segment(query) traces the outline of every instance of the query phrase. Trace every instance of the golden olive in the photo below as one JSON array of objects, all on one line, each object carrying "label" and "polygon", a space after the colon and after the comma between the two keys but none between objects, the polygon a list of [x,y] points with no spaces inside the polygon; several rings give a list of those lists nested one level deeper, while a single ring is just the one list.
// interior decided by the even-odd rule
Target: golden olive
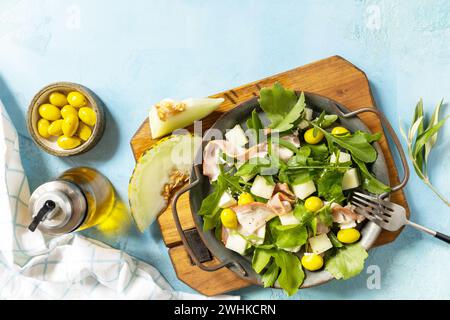
[{"label": "golden olive", "polygon": [[340,126],[336,127],[334,127],[331,132],[332,135],[339,136],[344,136],[350,133],[348,129],[344,127]]},{"label": "golden olive", "polygon": [[77,131],[79,125],[79,121],[78,117],[72,115],[68,115],[63,121],[62,126],[62,131],[64,135],[68,137],[72,137]]},{"label": "golden olive", "polygon": [[89,139],[92,134],[92,131],[90,127],[81,122],[79,125],[79,127],[77,133],[78,137],[82,138],[81,139],[81,140],[86,141]]},{"label": "golden olive", "polygon": [[315,128],[310,128],[312,129],[309,129],[305,132],[304,137],[305,141],[310,144],[317,144],[324,138],[324,134],[318,129],[315,131],[317,131],[315,135],[314,132]]},{"label": "golden olive", "polygon": [[305,201],[304,205],[307,210],[311,212],[315,212],[319,210],[323,207],[323,202],[320,198],[315,196],[308,197]]},{"label": "golden olive", "polygon": [[306,254],[302,257],[301,262],[304,268],[310,271],[316,271],[322,268],[324,263],[322,256],[315,254]]},{"label": "golden olive", "polygon": [[49,102],[54,105],[60,107],[62,107],[68,103],[67,99],[65,95],[59,92],[54,92],[50,94],[49,98]]},{"label": "golden olive", "polygon": [[87,102],[85,97],[82,93],[75,91],[71,92],[70,92],[67,97],[68,103],[74,107],[79,108],[85,106]]},{"label": "golden olive", "polygon": [[61,110],[61,114],[63,118],[65,118],[69,115],[73,115],[77,117],[78,117],[78,112],[73,106],[69,105],[65,105]]},{"label": "golden olive", "polygon": [[48,134],[52,136],[59,136],[63,134],[62,128],[63,120],[61,119],[59,120],[53,121],[48,128]]},{"label": "golden olive", "polygon": [[81,144],[81,140],[77,137],[69,137],[62,135],[57,139],[57,143],[59,147],[66,150],[73,149],[77,147]]},{"label": "golden olive", "polygon": [[61,117],[61,113],[60,109],[55,106],[51,104],[42,104],[38,109],[39,115],[43,118],[50,121],[54,121],[60,119]]},{"label": "golden olive", "polygon": [[90,126],[94,126],[97,120],[96,114],[94,110],[88,107],[84,107],[79,109],[78,115],[81,120],[81,121]]},{"label": "golden olive", "polygon": [[43,138],[47,138],[50,136],[48,132],[48,129],[50,125],[50,123],[48,120],[44,119],[40,119],[37,124],[38,131],[39,135],[43,137]]},{"label": "golden olive", "polygon": [[232,209],[228,208],[222,211],[220,216],[222,224],[225,228],[232,229],[236,229],[238,225],[237,217],[235,212]]},{"label": "golden olive", "polygon": [[255,201],[253,197],[250,193],[245,192],[241,194],[240,193],[238,200],[238,205],[245,205],[251,203]]},{"label": "golden olive", "polygon": [[353,243],[359,240],[360,236],[360,232],[357,229],[351,228],[347,229],[342,229],[338,232],[337,237],[340,242],[348,244]]}]

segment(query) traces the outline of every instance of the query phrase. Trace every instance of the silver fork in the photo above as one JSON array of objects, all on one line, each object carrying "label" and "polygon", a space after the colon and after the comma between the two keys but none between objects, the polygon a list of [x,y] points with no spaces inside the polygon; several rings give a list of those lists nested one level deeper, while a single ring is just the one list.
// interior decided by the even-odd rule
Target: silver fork
[{"label": "silver fork", "polygon": [[441,240],[450,244],[450,236],[432,230],[408,220],[406,216],[406,212],[405,208],[395,203],[361,193],[355,192],[352,197],[351,202],[356,208],[356,212],[364,216],[378,225],[382,228],[389,231],[395,231],[401,228],[402,226],[407,225],[411,226],[419,230],[427,233]]}]

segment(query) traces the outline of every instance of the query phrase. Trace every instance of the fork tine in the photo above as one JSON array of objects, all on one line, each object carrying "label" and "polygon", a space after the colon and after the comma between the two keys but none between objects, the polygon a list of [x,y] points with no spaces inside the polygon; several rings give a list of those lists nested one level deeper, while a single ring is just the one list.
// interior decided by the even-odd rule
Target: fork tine
[{"label": "fork tine", "polygon": [[363,193],[357,192],[353,192],[355,193],[353,194],[371,201],[382,205],[388,209],[389,211],[393,211],[398,205],[395,204],[389,201],[375,197]]},{"label": "fork tine", "polygon": [[388,222],[387,220],[389,220],[392,216],[389,214],[383,211],[380,211],[378,208],[368,207],[356,202],[350,202],[354,205],[358,208],[359,208],[366,211],[377,218],[385,221]]},{"label": "fork tine", "polygon": [[370,214],[369,213],[366,209],[359,207],[358,206],[355,210],[357,213],[362,215],[368,219],[369,220],[380,226],[381,228],[385,229],[387,224],[386,222],[381,219],[380,218],[379,216],[375,216]]},{"label": "fork tine", "polygon": [[356,200],[374,208],[380,209],[383,211],[387,211],[392,212],[395,210],[392,208],[390,208],[386,206],[386,201],[376,198],[365,195],[363,196],[365,197],[361,197],[363,194],[355,192],[352,198],[352,200]]}]

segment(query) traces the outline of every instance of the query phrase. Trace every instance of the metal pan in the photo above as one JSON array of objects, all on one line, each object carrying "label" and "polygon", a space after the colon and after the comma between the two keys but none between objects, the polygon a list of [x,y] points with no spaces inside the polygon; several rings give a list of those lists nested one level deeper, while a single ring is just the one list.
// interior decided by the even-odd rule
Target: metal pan
[{"label": "metal pan", "polygon": [[[238,276],[254,284],[262,285],[261,276],[252,269],[251,262],[251,257],[244,257],[235,252],[228,249],[216,238],[213,231],[203,232],[203,219],[197,215],[203,200],[212,190],[208,177],[202,175],[202,165],[198,164],[193,167],[190,179],[190,183],[176,193],[172,201],[172,210],[176,226],[186,249],[192,260],[197,266],[206,271],[214,271],[226,267],[235,272]],[[384,115],[374,108],[364,108],[351,112],[346,108],[338,103],[326,97],[315,94],[305,92],[306,102],[317,114],[324,111],[328,114],[335,114],[339,116],[338,123],[352,131],[360,130],[370,132],[367,127],[356,115],[367,112],[376,114],[391,136],[393,142],[399,154],[403,168],[404,177],[399,185],[392,187],[392,191],[397,191],[405,186],[409,177],[409,172],[405,156],[400,143],[394,131]],[[176,205],[180,196],[190,190],[190,202],[192,215],[199,235],[206,246],[219,261],[216,265],[204,264],[196,257],[185,236],[180,223]],[[240,104],[220,117],[211,128],[218,129],[224,132],[239,123],[246,130],[246,122],[254,108],[258,111],[262,120],[267,122],[265,116],[259,106],[257,96]],[[383,153],[378,143],[373,143],[378,155],[377,160],[372,164],[370,169],[378,179],[386,184],[389,184],[389,174]],[[373,246],[381,231],[380,227],[369,221],[362,226],[360,243],[368,250]],[[332,275],[325,270],[314,272],[306,271],[306,276],[301,288],[313,287],[327,282],[333,279]],[[203,148],[210,139],[207,131],[203,139]],[[388,197],[390,194],[384,194],[379,197]]]}]

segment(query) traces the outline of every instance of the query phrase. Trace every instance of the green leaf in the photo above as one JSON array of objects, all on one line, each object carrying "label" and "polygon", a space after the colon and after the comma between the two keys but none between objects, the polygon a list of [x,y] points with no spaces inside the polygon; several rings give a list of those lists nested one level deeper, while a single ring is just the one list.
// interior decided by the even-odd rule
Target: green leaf
[{"label": "green leaf", "polygon": [[293,123],[297,121],[304,110],[306,106],[304,93],[302,92],[297,102],[291,110],[285,115],[281,121],[274,126],[271,126],[274,131],[284,132],[285,131],[292,129],[293,125]]},{"label": "green leaf", "polygon": [[324,110],[320,115],[319,117],[312,121],[315,124],[320,127],[324,129],[330,127],[338,118],[338,116],[336,115],[327,115]]},{"label": "green leaf", "polygon": [[266,158],[256,157],[251,159],[245,163],[239,168],[235,174],[235,176],[255,175],[261,172],[263,168],[267,168],[271,165],[271,161]]},{"label": "green leaf", "polygon": [[445,122],[450,116],[450,115],[440,121],[436,124],[430,127],[421,134],[417,136],[416,141],[413,148],[413,155],[415,159],[417,155],[420,151],[421,151],[427,141],[428,141],[438,132]]},{"label": "green leaf", "polygon": [[259,136],[260,130],[262,130],[265,128],[264,127],[259,117],[258,113],[255,108],[251,113],[251,117],[246,122],[248,129],[251,129],[255,137],[256,144],[257,143],[259,143]]},{"label": "green leaf", "polygon": [[280,83],[276,82],[272,88],[262,88],[260,91],[260,95],[259,104],[262,109],[271,123],[269,127],[281,131],[285,131],[284,129],[288,128],[300,116],[302,105],[301,101],[297,97],[293,90],[284,89]]},{"label": "green leaf", "polygon": [[252,259],[252,268],[259,274],[267,265],[270,261],[271,258],[273,254],[273,250],[267,250],[259,248],[256,248]]},{"label": "green leaf", "polygon": [[[422,133],[424,129],[424,120],[423,122],[424,117],[423,106],[423,102],[422,97],[417,104],[415,110],[413,121],[414,124],[419,118],[423,119],[419,122],[419,125],[417,129],[417,133],[418,135],[422,134]],[[416,160],[418,168],[423,168],[424,151],[420,151],[417,155]],[[415,166],[414,168],[417,173],[417,169]]]},{"label": "green leaf", "polygon": [[342,248],[344,245],[339,241],[334,233],[334,231],[333,233],[332,231],[327,234],[328,236],[328,237],[335,248]]},{"label": "green leaf", "polygon": [[314,218],[314,213],[311,212],[307,210],[303,204],[299,203],[294,208],[293,214],[299,221],[300,225],[305,225]]},{"label": "green leaf", "polygon": [[311,154],[313,158],[314,159],[319,160],[323,160],[327,158],[329,156],[329,152],[326,144],[325,143],[321,143],[323,144],[311,145],[309,144],[303,147],[307,147],[311,150]]},{"label": "green leaf", "polygon": [[364,266],[364,262],[368,255],[365,249],[358,243],[356,244],[349,245],[338,250],[337,254],[329,259],[328,260],[325,267],[327,271],[331,273],[336,279],[342,279],[346,280],[359,274],[363,270]]},{"label": "green leaf", "polygon": [[342,182],[344,173],[339,170],[324,170],[324,171],[319,178],[317,182],[318,190],[318,195],[328,201],[334,200],[335,202],[340,203],[345,199],[342,188]]},{"label": "green leaf", "polygon": [[262,279],[265,288],[272,287],[277,279],[279,274],[279,271],[280,269],[276,263],[277,262],[272,262],[272,263],[266,272],[263,274]]},{"label": "green leaf", "polygon": [[362,185],[363,189],[375,194],[380,194],[391,191],[391,188],[380,181],[373,175],[370,173],[365,164],[365,163],[359,160],[354,158],[354,162],[358,165],[362,180]]},{"label": "green leaf", "polygon": [[[322,207],[317,213],[316,211],[316,215],[324,225],[330,227],[333,223],[333,219],[332,215],[331,204],[329,204]],[[332,202],[336,202],[338,201],[334,201]]]},{"label": "green leaf", "polygon": [[283,249],[291,249],[305,244],[307,240],[307,232],[306,227],[300,225],[296,225],[282,226],[279,219],[272,219],[269,224],[270,232],[273,240],[277,247]]},{"label": "green leaf", "polygon": [[282,251],[278,251],[277,255],[275,257],[275,262],[281,270],[281,271],[278,277],[278,282],[283,290],[290,296],[296,293],[303,282],[305,275],[301,266],[299,258],[294,254]]},{"label": "green leaf", "polygon": [[360,131],[355,132],[354,134],[341,137],[334,136],[328,132],[315,125],[315,127],[322,131],[326,138],[330,141],[335,143],[341,147],[347,150],[351,153],[354,158],[358,158],[362,161],[370,163],[375,161],[377,157],[377,153],[373,146],[370,143],[371,140],[378,137],[365,134]]},{"label": "green leaf", "polygon": [[[427,130],[432,128],[432,127],[437,125],[439,122],[439,115],[440,109],[443,103],[443,98],[437,105],[428,125]],[[431,150],[437,141],[437,132],[434,134],[426,141],[425,146],[425,162],[427,162]],[[418,134],[422,134],[422,132],[418,132]]]},{"label": "green leaf", "polygon": [[213,182],[213,189],[214,191],[205,198],[202,202],[201,208],[200,209],[198,213],[201,216],[205,216],[212,215],[217,207],[222,194],[226,191],[227,185],[225,178],[224,180],[222,175],[219,175],[219,176],[216,182]]}]

